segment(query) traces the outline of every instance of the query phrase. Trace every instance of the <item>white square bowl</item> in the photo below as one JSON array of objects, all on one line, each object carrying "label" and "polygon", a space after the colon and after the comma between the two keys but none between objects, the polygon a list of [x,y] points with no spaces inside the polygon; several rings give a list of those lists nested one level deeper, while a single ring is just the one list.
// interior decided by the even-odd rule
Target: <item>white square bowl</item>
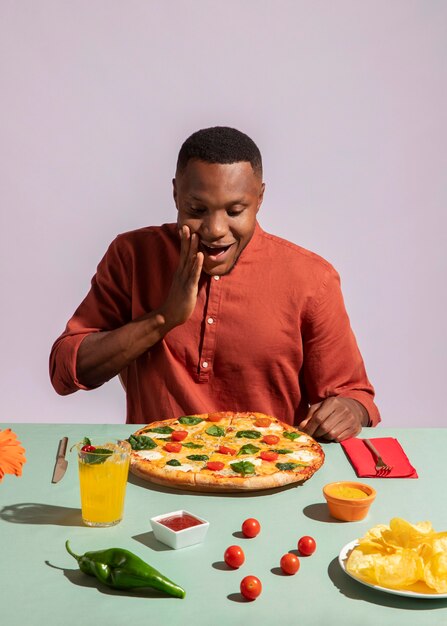
[{"label": "white square bowl", "polygon": [[[172,548],[177,549],[200,543],[204,540],[209,527],[209,522],[198,516],[185,510],[179,510],[150,518],[150,521],[154,534],[157,540],[164,543]],[[188,514],[200,521],[202,523],[181,530],[175,531],[160,523],[160,521],[167,518],[183,514]]]}]

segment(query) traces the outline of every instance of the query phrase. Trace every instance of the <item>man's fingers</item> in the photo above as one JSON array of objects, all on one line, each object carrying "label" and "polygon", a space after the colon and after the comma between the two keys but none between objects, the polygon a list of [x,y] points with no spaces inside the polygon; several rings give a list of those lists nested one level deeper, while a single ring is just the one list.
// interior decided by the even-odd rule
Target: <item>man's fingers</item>
[{"label": "man's fingers", "polygon": [[180,240],[181,244],[180,253],[179,266],[182,267],[184,266],[189,254],[190,248],[190,230],[187,225],[183,225],[179,230]]},{"label": "man's fingers", "polygon": [[203,252],[196,253],[191,275],[191,280],[195,288],[198,284],[203,265],[204,257]]},{"label": "man's fingers", "polygon": [[299,426],[304,431],[311,436],[315,437],[324,436],[327,431],[327,422],[334,412],[334,408],[329,399],[322,402],[311,405],[311,406],[305,419]]},{"label": "man's fingers", "polygon": [[325,440],[340,441],[356,435],[361,431],[362,425],[361,413],[357,409],[355,404],[355,412],[351,402],[343,398],[331,397],[322,402],[311,406],[309,410],[308,414],[298,427],[311,436]]}]

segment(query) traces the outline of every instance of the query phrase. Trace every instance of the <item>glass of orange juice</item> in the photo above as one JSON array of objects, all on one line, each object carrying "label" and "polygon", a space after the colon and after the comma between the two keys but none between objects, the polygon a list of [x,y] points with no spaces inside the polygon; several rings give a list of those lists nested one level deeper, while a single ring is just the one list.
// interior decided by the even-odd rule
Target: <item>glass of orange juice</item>
[{"label": "glass of orange juice", "polygon": [[113,440],[105,443],[96,441],[85,440],[77,445],[82,517],[84,523],[89,526],[102,527],[112,526],[120,522],[123,515],[125,495],[130,459],[131,446],[127,441]]}]

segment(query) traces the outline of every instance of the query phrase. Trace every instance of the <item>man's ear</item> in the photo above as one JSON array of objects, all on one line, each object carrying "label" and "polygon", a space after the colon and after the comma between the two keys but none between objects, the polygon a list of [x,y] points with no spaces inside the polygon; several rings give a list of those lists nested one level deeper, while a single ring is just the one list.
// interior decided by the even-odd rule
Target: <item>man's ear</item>
[{"label": "man's ear", "polygon": [[176,179],[174,178],[172,179],[173,191],[173,196],[175,204],[178,210],[177,201],[177,194]]},{"label": "man's ear", "polygon": [[261,188],[261,190],[258,199],[257,211],[259,210],[263,201],[264,194],[265,188],[265,183],[262,183]]}]

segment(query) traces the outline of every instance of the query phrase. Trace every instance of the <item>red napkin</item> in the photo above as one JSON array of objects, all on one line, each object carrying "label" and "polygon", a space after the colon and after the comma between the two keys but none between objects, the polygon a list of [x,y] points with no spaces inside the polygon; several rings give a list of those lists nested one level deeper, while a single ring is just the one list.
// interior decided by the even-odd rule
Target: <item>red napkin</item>
[{"label": "red napkin", "polygon": [[370,439],[386,463],[394,468],[385,476],[377,476],[375,468],[376,461],[374,455],[364,443],[362,438],[350,438],[340,443],[359,477],[402,478],[418,478],[418,475],[414,467],[410,464],[409,460],[397,439],[390,437],[378,438]]}]

